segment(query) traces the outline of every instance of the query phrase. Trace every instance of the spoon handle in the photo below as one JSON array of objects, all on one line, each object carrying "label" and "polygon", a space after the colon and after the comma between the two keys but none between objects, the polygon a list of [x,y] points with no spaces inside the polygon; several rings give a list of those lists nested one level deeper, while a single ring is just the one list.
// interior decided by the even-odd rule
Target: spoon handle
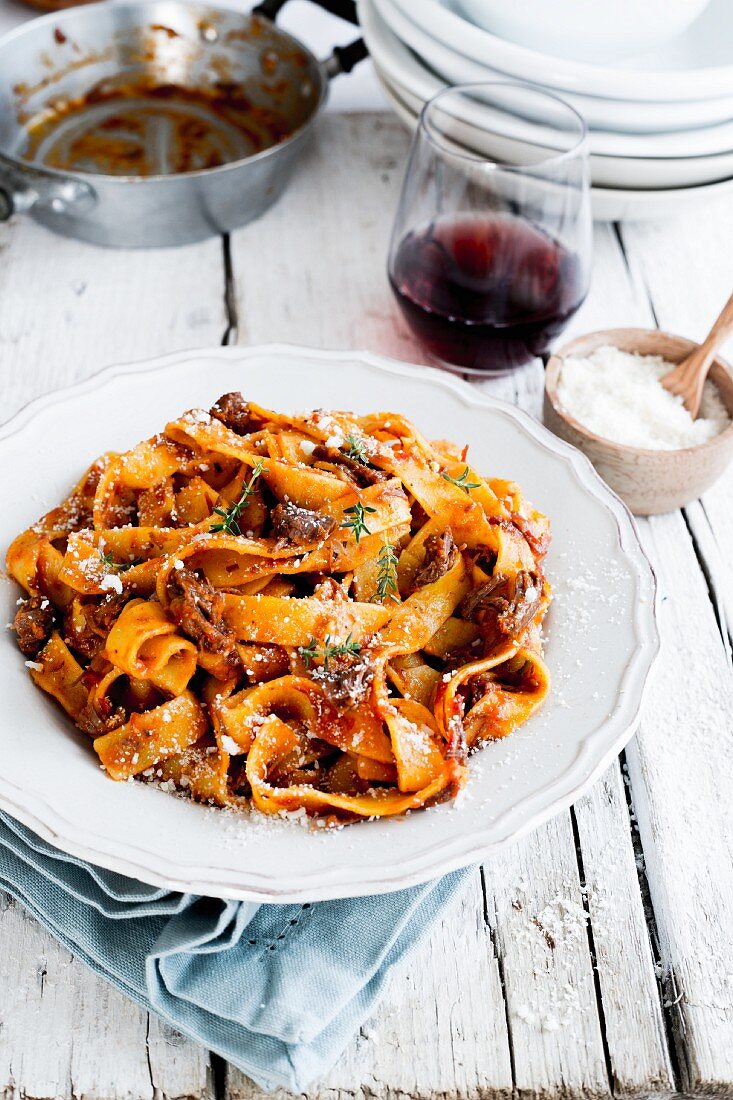
[{"label": "spoon handle", "polygon": [[704,384],[711,364],[719,347],[733,332],[733,294],[731,294],[703,343],[688,356],[673,370],[662,378],[662,384],[668,391],[680,396],[693,419],[698,415]]}]

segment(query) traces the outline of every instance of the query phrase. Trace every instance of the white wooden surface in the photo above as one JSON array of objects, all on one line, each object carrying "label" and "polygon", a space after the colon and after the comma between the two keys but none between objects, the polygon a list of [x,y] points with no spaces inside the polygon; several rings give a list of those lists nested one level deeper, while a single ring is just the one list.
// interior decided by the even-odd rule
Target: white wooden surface
[{"label": "white wooden surface", "polygon": [[[639,732],[626,753],[576,806],[479,871],[442,926],[395,977],[384,1003],[329,1074],[309,1092],[313,1098],[667,1096],[671,1094],[733,1096],[733,831],[731,777],[733,704],[726,620],[733,621],[730,545],[733,538],[733,486],[730,476],[683,513],[645,521],[640,530],[660,576],[664,653]],[[193,346],[287,340],[333,347],[363,347],[419,361],[420,353],[398,318],[385,280],[385,254],[408,139],[389,115],[329,115],[291,190],[265,218],[231,236],[178,250],[139,253],[107,252],[53,236],[26,220],[0,228],[0,388],[3,418],[34,396],[118,361]],[[251,1100],[262,1095],[246,1079],[124,1000],[65,952],[13,902],[0,901],[0,1096],[97,1100],[212,1098]],[[593,291],[573,325],[575,333],[616,324],[655,324],[698,337],[733,285],[733,205],[703,208],[679,222],[597,227]],[[485,385],[538,413],[542,370],[537,363],[513,378]]]}]

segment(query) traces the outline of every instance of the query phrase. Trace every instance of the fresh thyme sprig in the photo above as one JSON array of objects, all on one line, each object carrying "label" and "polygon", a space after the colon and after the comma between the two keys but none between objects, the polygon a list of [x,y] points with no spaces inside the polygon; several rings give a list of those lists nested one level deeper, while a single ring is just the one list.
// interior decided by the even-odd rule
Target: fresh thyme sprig
[{"label": "fresh thyme sprig", "polygon": [[263,460],[258,460],[252,470],[251,476],[248,482],[244,487],[238,500],[227,509],[214,508],[214,513],[222,518],[220,522],[213,524],[211,528],[212,533],[223,531],[232,536],[238,536],[242,534],[239,525],[239,519],[253,491],[255,483],[260,476],[264,468]]},{"label": "fresh thyme sprig", "polygon": [[394,552],[395,547],[385,540],[378,557],[379,569],[377,579],[377,591],[376,596],[382,603],[388,598],[399,603],[396,569],[399,560]]},{"label": "fresh thyme sprig", "polygon": [[366,446],[364,442],[358,438],[352,433],[346,435],[346,444],[345,449],[348,457],[366,466],[369,464],[368,462]]},{"label": "fresh thyme sprig", "polygon": [[115,562],[112,553],[100,549],[99,554],[100,559],[105,569],[110,570],[114,569],[120,572],[124,572],[141,563],[142,559],[135,559],[129,562]]},{"label": "fresh thyme sprig", "polygon": [[298,651],[303,658],[307,668],[321,656],[323,663],[323,668],[327,671],[330,658],[345,655],[354,655],[359,653],[361,649],[360,643],[354,640],[351,632],[343,643],[331,643],[331,637],[327,634],[322,651],[315,637],[311,637],[308,646],[298,646]]},{"label": "fresh thyme sprig", "polygon": [[462,490],[468,494],[470,489],[475,489],[480,487],[480,482],[471,482],[468,480],[470,467],[466,466],[464,471],[460,476],[455,478],[446,472],[442,472],[441,476],[446,480]]},{"label": "fresh thyme sprig", "polygon": [[345,515],[351,517],[340,524],[341,528],[348,528],[352,530],[356,543],[359,543],[361,535],[371,533],[365,521],[365,513],[374,513],[378,510],[373,507],[363,505],[360,501],[345,510]]}]

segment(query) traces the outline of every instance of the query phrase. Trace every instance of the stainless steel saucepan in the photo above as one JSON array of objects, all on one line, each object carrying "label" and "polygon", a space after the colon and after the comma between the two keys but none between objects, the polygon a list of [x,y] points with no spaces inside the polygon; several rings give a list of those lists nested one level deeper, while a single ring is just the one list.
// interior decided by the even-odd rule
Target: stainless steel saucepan
[{"label": "stainless steel saucepan", "polygon": [[[337,50],[323,62],[273,22],[286,0],[264,0],[250,15],[179,0],[107,0],[35,19],[0,39],[0,221],[25,211],[54,230],[103,245],[141,247],[183,244],[233,229],[262,214],[280,195],[304,146],[333,76],[349,70],[367,54],[361,39]],[[354,0],[313,0],[333,13],[356,23]]]}]

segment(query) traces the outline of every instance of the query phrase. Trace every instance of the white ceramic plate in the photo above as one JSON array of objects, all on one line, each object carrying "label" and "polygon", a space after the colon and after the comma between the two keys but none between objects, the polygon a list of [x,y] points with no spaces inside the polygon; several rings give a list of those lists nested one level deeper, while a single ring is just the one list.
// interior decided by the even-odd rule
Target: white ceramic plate
[{"label": "white ceramic plate", "polygon": [[[205,894],[284,902],[381,893],[414,884],[479,859],[531,829],[573,801],[598,776],[631,735],[658,642],[654,613],[654,579],[627,509],[600,480],[586,458],[517,409],[487,397],[447,375],[358,352],[328,352],[275,346],[182,353],[150,362],[112,368],[83,383],[35,401],[0,431],[1,468],[15,472],[1,487],[0,544],[4,547],[44,509],[59,501],[92,457],[108,449],[126,448],[159,429],[167,417],[193,406],[209,406],[220,393],[239,388],[252,400],[279,408],[337,407],[363,411],[390,407],[409,415],[430,436],[468,442],[478,468],[518,480],[530,498],[553,518],[553,541],[547,568],[557,596],[547,620],[547,659],[553,678],[552,693],[542,713],[513,735],[472,757],[470,786],[460,801],[401,819],[362,823],[324,834],[298,824],[203,807],[137,783],[112,783],[102,772],[86,740],[30,680],[9,631],[0,637],[0,690],[5,718],[0,729],[0,806],[60,848],[102,866],[164,886]],[[6,579],[0,585],[5,623],[14,615],[17,588]]]},{"label": "white ceramic plate", "polygon": [[518,78],[584,94],[632,100],[676,102],[733,95],[733,63],[731,59],[731,0],[713,0],[704,13],[687,32],[654,53],[631,59],[625,65],[612,68],[558,58],[510,42],[474,25],[439,0],[394,0],[397,6],[412,24],[425,30],[432,38],[449,46],[462,55],[482,63],[489,61],[492,66]]},{"label": "white ceramic plate", "polygon": [[[679,121],[672,129],[660,132],[628,133],[617,125],[597,129],[586,111],[588,100],[563,93],[562,97],[576,107],[590,127],[589,146],[593,153],[602,156],[637,158],[682,158],[716,156],[733,150],[733,100],[728,101],[726,121],[719,124],[680,129]],[[506,74],[462,56],[442,43],[434,40],[419,27],[407,20],[396,5],[395,0],[373,0],[377,15],[397,40],[389,51],[395,80],[402,71],[416,82],[415,68],[421,66],[434,78],[436,74],[449,84],[454,84],[508,79]],[[496,130],[510,126],[517,137],[521,137],[523,128],[529,133],[540,129],[528,121],[509,118],[496,111]],[[405,45],[410,31],[410,49],[416,52],[412,59]],[[682,106],[674,104],[673,111]],[[557,89],[546,89],[557,94]]]},{"label": "white ceramic plate", "polygon": [[[655,189],[689,187],[720,181],[733,176],[733,150],[716,156],[698,157],[628,157],[591,154],[590,159],[592,181],[595,186],[610,188]],[[386,0],[361,0],[360,17],[363,33],[378,71],[412,112],[417,114],[426,100],[446,86],[445,81],[430,71],[396,36],[381,18],[378,9]],[[511,159],[521,153],[523,145],[528,148],[542,145],[544,128],[531,123],[514,120],[496,111],[497,123],[490,131],[483,128],[489,112],[481,107],[479,135],[482,147],[488,158]]]},{"label": "white ceramic plate", "polygon": [[[651,189],[636,190],[595,186],[591,187],[591,205],[594,221],[642,220],[673,216],[701,202],[733,195],[733,177],[722,181],[698,186],[657,190]],[[417,124],[417,114],[410,108],[384,74],[374,66],[386,97],[395,112],[411,132]]]}]

